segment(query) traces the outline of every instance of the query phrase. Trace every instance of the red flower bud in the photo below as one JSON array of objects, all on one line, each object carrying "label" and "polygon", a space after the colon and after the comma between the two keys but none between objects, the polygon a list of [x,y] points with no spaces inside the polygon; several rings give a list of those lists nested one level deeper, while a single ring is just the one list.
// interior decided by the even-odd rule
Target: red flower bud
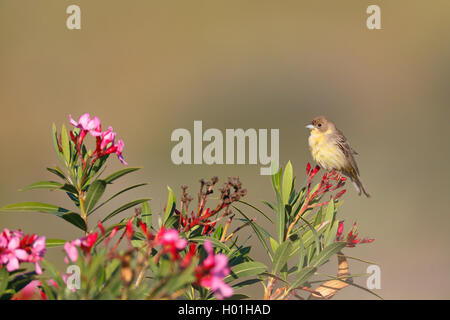
[{"label": "red flower bud", "polygon": [[128,221],[126,225],[126,235],[129,240],[131,240],[133,235],[133,226],[132,224],[133,220],[132,219],[128,220]]}]

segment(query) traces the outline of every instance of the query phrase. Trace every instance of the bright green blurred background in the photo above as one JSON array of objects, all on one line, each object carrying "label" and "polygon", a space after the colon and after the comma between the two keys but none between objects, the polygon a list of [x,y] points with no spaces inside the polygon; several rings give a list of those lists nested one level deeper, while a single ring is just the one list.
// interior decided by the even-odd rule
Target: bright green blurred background
[{"label": "bright green blurred background", "polygon": [[[67,123],[69,113],[78,118],[84,111],[99,116],[105,126],[112,125],[125,143],[124,157],[133,166],[143,166],[144,170],[123,180],[128,185],[148,180],[150,187],[123,197],[121,202],[145,196],[153,197],[152,208],[156,213],[164,207],[167,184],[178,192],[180,184],[186,184],[196,191],[198,178],[239,176],[249,191],[247,200],[260,206],[260,199],[273,200],[269,177],[259,175],[259,165],[174,166],[170,159],[170,133],[177,128],[193,129],[193,120],[202,120],[205,128],[280,128],[280,163],[292,160],[299,181],[303,181],[305,164],[311,160],[307,145],[308,130],[303,127],[313,117],[322,114],[333,120],[360,154],[358,160],[363,180],[373,198],[358,197],[351,185],[339,214],[348,227],[357,220],[361,234],[376,238],[374,243],[347,250],[347,254],[378,262],[381,266],[381,290],[376,291],[385,298],[450,298],[449,173],[450,1],[360,1],[248,1],[123,1],[0,0],[0,101],[1,111],[0,140],[0,205],[27,200],[37,200],[65,205],[69,203],[61,194],[42,191],[16,192],[20,188],[34,181],[49,179],[51,175],[44,169],[57,163],[50,138],[51,124]],[[0,227],[18,228],[52,238],[72,239],[81,235],[70,225],[48,214],[0,214]],[[82,11],[82,30],[70,32],[66,27],[66,6],[79,3]],[[381,5],[382,30],[370,31],[366,28],[366,9],[369,4]],[[336,298],[368,299],[374,297],[350,286]],[[366,265],[351,260],[350,266],[352,273],[365,273]],[[61,249],[49,249],[48,256],[63,265]],[[257,299],[262,297],[262,287],[255,287],[250,291]],[[114,158],[108,170],[119,169],[120,163]],[[335,273],[335,261],[331,261],[329,272]]]}]

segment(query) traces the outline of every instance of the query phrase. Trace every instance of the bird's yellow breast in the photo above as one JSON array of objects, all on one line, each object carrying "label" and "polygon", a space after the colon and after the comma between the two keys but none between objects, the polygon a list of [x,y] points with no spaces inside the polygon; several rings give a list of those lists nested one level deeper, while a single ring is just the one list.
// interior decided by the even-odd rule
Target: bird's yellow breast
[{"label": "bird's yellow breast", "polygon": [[330,132],[321,133],[317,129],[313,129],[309,138],[309,144],[311,153],[315,161],[322,167],[326,170],[329,170],[333,169],[338,170],[345,170],[347,161],[344,154],[337,144],[333,140],[330,136]]}]

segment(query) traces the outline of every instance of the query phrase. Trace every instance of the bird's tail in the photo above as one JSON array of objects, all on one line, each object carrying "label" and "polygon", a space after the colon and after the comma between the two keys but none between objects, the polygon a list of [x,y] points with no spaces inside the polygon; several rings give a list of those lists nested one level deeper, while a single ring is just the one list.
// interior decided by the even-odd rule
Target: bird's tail
[{"label": "bird's tail", "polygon": [[361,195],[361,193],[364,193],[365,196],[369,198],[370,196],[370,195],[365,189],[363,184],[357,175],[352,175],[351,179],[354,186],[358,193],[358,195]]}]

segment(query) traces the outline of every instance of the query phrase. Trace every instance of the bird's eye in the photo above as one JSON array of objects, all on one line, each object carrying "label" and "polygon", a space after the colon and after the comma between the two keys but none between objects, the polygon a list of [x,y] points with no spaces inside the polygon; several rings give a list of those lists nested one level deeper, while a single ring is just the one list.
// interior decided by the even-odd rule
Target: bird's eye
[{"label": "bird's eye", "polygon": [[320,123],[319,122],[318,127],[321,127],[323,125]]}]

